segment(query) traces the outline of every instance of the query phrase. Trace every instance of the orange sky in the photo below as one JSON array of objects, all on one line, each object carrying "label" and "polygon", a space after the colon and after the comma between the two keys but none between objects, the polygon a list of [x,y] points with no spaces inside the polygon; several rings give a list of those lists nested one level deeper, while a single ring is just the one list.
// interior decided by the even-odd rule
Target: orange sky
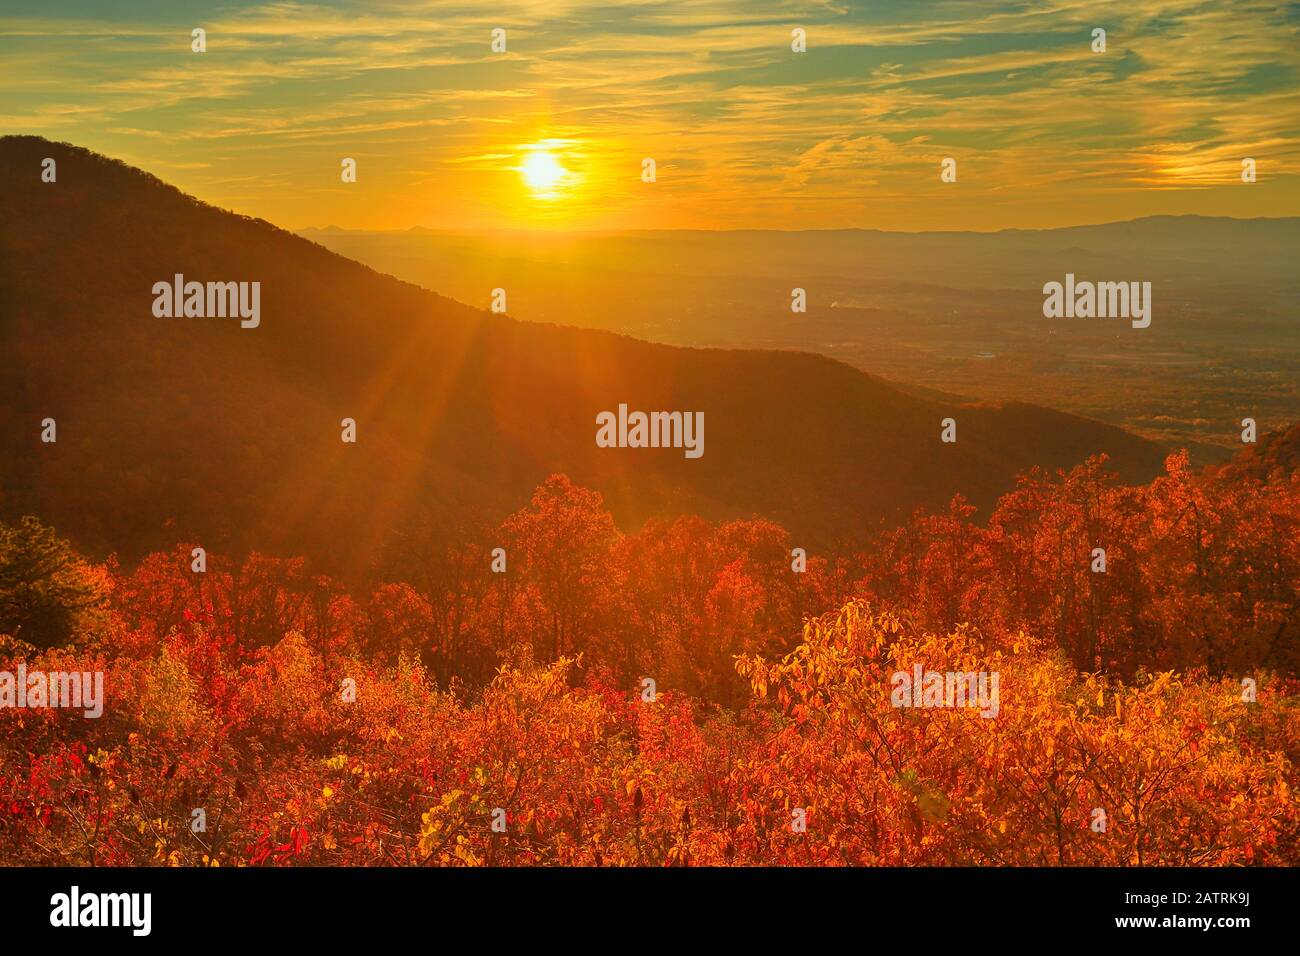
[{"label": "orange sky", "polygon": [[[850,4],[725,0],[652,4],[570,1],[434,4],[390,0],[362,5],[282,2],[225,5],[75,0],[57,5],[23,4],[0,27],[0,128],[75,142],[138,165],[208,201],[293,228],[333,224],[353,228],[782,228],[987,229],[1062,225],[1185,212],[1242,216],[1300,214],[1296,17],[1274,4],[1166,2],[958,2]],[[341,183],[340,162],[348,156],[359,164],[356,184]],[[1256,158],[1259,182],[1241,183],[1242,158]],[[939,181],[944,157],[957,161],[957,183]],[[206,30],[206,53],[191,52],[194,27]],[[642,163],[655,159],[657,182],[642,182]],[[794,29],[805,30],[807,52],[791,50]],[[1106,52],[1092,50],[1097,26],[1107,30]],[[492,50],[493,29],[505,30],[505,51]]]}]

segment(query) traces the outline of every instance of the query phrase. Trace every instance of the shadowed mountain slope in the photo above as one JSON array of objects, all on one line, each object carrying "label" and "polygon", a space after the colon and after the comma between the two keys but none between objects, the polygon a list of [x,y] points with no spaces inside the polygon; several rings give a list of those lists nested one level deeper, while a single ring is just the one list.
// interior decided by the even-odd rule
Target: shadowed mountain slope
[{"label": "shadowed mountain slope", "polygon": [[[1159,470],[1163,449],[1114,427],[1036,406],[960,407],[907,394],[832,359],[794,352],[691,349],[652,344],[605,332],[522,322],[488,314],[372,270],[269,224],[208,206],[142,172],[79,148],[30,137],[0,138],[0,513],[35,513],[89,549],[131,556],[184,539],[215,549],[307,554],[338,574],[365,571],[385,538],[420,514],[499,514],[519,506],[536,484],[557,470],[603,492],[619,523],[627,528],[653,515],[695,512],[714,518],[761,515],[783,522],[804,542],[858,533],[918,505],[939,506],[957,491],[986,507],[1031,465],[1066,467],[1102,451],[1126,480],[1146,480]],[[688,461],[680,449],[603,449],[596,446],[596,415],[623,402],[633,409],[704,412],[704,457]],[[261,282],[260,326],[242,329],[237,318],[155,318],[153,285],[179,273],[187,280]],[[958,421],[958,443],[940,443],[940,419],[950,415]],[[344,417],[357,421],[356,445],[339,440]],[[57,159],[57,183],[40,181],[44,157]],[[57,444],[40,441],[44,418],[57,421]]]}]

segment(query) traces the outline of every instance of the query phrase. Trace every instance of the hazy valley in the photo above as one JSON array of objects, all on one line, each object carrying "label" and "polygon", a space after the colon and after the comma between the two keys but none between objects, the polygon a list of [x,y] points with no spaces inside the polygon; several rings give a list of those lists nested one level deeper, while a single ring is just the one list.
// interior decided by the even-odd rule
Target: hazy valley
[{"label": "hazy valley", "polygon": [[[1013,230],[996,233],[888,233],[869,230],[798,232],[461,233],[418,230],[387,233],[320,229],[301,233],[342,254],[471,304],[486,306],[493,288],[507,289],[509,314],[525,319],[600,328],[676,345],[807,350],[834,357],[918,393],[1043,404],[1109,422],[1174,447],[1188,447],[1200,461],[1220,461],[1239,447],[1239,419],[1253,416],[1266,431],[1300,419],[1300,337],[1295,306],[1300,280],[1290,255],[1300,240],[1300,219],[1238,220],[1185,216],[1043,231]],[[1102,319],[1044,319],[1042,285],[1069,272],[1086,279],[1153,282],[1154,320],[1146,330]],[[791,313],[791,289],[807,290],[807,313]]]}]

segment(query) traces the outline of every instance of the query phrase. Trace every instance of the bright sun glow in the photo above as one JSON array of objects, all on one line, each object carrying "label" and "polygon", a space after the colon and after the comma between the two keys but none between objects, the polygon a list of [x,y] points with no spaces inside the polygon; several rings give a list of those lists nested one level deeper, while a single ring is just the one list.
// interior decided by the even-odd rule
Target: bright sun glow
[{"label": "bright sun glow", "polygon": [[521,172],[528,186],[539,195],[554,194],[557,188],[568,172],[552,153],[545,150],[537,150],[529,153],[522,163]]}]

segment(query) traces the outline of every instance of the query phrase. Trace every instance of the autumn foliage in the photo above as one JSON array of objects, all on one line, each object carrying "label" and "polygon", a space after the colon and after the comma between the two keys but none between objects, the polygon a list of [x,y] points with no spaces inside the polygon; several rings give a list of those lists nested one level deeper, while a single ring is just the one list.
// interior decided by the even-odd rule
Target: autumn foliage
[{"label": "autumn foliage", "polygon": [[[60,710],[0,709],[0,863],[159,865],[1224,865],[1300,863],[1300,600],[1300,478],[1193,474],[1183,456],[1172,456],[1165,476],[1142,488],[1116,484],[1097,460],[1062,475],[1029,474],[983,521],[958,499],[944,514],[921,514],[853,552],[809,553],[806,573],[792,571],[790,535],[767,520],[713,524],[690,516],[621,534],[596,494],[555,475],[522,510],[491,529],[416,529],[392,546],[403,575],[358,595],[295,560],[209,556],[206,572],[193,572],[191,542],[127,568],[59,560],[59,586],[77,598],[68,642],[32,644],[18,607],[40,569],[0,562],[0,669],[105,671],[108,701],[99,720]],[[1001,709],[993,720],[971,709],[901,709],[890,702],[890,675],[914,667],[999,673]],[[1107,550],[1106,572],[1091,570],[1096,547]],[[506,553],[505,573],[490,569],[496,547]]]}]

